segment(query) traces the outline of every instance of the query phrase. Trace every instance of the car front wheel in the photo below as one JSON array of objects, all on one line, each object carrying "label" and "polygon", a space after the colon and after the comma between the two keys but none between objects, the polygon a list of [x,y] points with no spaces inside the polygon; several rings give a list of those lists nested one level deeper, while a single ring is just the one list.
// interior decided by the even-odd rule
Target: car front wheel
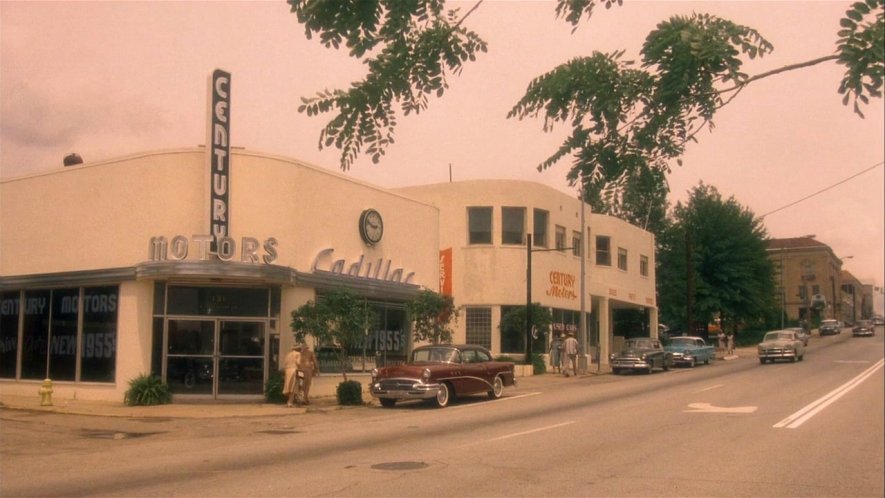
[{"label": "car front wheel", "polygon": [[504,387],[503,382],[500,376],[496,376],[493,382],[492,387],[488,392],[489,399],[498,399],[502,397]]},{"label": "car front wheel", "polygon": [[379,400],[382,407],[389,408],[393,407],[396,403],[396,399],[388,398],[380,398]]},{"label": "car front wheel", "polygon": [[437,407],[442,408],[448,406],[450,402],[451,394],[451,389],[447,383],[441,383],[439,389],[435,398],[435,403]]}]

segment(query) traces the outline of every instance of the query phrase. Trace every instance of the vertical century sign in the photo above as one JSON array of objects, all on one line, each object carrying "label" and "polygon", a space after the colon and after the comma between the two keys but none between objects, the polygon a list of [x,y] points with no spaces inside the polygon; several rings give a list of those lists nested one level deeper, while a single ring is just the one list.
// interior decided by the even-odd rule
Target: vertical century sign
[{"label": "vertical century sign", "polygon": [[210,103],[208,125],[208,138],[207,143],[211,144],[207,149],[210,172],[210,228],[212,237],[211,251],[217,254],[219,239],[230,236],[230,200],[229,196],[230,178],[230,106],[231,74],[217,68],[211,76],[210,85]]}]

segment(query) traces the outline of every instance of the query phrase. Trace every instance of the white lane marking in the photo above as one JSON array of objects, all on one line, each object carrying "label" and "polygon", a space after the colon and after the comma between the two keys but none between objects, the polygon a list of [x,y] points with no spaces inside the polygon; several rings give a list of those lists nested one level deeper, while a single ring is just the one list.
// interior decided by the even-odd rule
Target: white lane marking
[{"label": "white lane marking", "polygon": [[687,405],[692,409],[682,411],[685,413],[752,413],[757,410],[757,406],[731,407],[720,407],[714,406],[708,403],[694,403]]},{"label": "white lane marking", "polygon": [[863,360],[835,360],[834,363],[847,364],[869,364],[870,362],[871,361]]},{"label": "white lane marking", "polygon": [[497,441],[511,438],[526,435],[570,425],[576,423],[573,421],[569,421],[562,423],[521,432],[505,435],[490,439],[489,441]]},{"label": "white lane marking", "polygon": [[814,416],[828,406],[849,392],[885,365],[885,359],[881,360],[848,382],[815,401],[806,406],[774,425],[773,428],[784,428],[795,429]]},{"label": "white lane marking", "polygon": [[523,394],[503,397],[495,400],[489,400],[486,402],[480,402],[465,404],[457,404],[451,405],[445,409],[452,410],[467,409],[486,405],[489,403],[500,402],[528,397],[538,395],[543,393],[540,392],[531,392]]},{"label": "white lane marking", "polygon": [[693,392],[693,394],[704,392],[722,387],[725,385],[723,384],[718,384],[700,390],[698,391]]}]

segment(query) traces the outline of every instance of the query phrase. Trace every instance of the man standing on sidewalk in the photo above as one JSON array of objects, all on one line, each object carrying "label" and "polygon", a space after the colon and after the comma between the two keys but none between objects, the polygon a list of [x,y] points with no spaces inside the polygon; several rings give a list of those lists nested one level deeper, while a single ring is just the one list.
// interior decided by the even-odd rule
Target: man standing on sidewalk
[{"label": "man standing on sidewalk", "polygon": [[564,364],[562,369],[565,377],[569,377],[569,368],[571,368],[572,373],[577,377],[577,365],[578,343],[573,332],[569,331],[563,345],[563,351],[564,355],[563,362]]}]

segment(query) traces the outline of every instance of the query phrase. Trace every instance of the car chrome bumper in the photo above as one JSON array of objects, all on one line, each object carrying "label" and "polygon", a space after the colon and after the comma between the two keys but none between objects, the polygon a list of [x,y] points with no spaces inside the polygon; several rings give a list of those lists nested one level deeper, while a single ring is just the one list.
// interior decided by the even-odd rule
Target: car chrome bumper
[{"label": "car chrome bumper", "polygon": [[672,359],[674,365],[684,365],[682,364],[689,365],[693,361],[698,362],[697,357],[692,355],[686,355],[674,353]]},{"label": "car chrome bumper", "polygon": [[761,359],[796,359],[797,355],[795,351],[775,351],[771,352],[766,352],[758,353],[758,357]]},{"label": "car chrome bumper", "polygon": [[411,379],[386,379],[372,382],[370,389],[370,394],[376,398],[386,398],[400,400],[425,399],[431,399],[436,397],[440,388],[438,383],[425,383],[419,380]]},{"label": "car chrome bumper", "polygon": [[649,362],[637,359],[617,359],[611,361],[610,368],[629,369],[647,369],[651,367],[651,365]]}]

